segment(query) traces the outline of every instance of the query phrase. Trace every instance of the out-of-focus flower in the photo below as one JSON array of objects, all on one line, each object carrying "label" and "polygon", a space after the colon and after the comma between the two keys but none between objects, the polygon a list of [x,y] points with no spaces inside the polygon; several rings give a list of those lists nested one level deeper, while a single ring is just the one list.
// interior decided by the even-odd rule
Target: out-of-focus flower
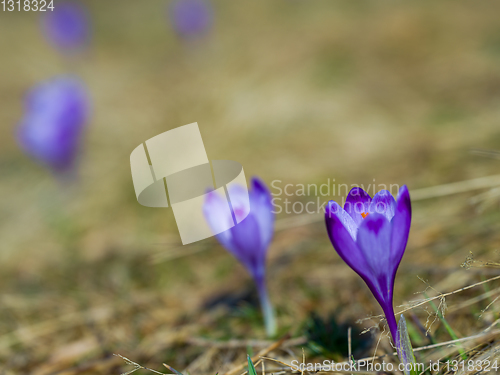
[{"label": "out-of-focus flower", "polygon": [[82,132],[88,120],[90,109],[88,94],[83,84],[78,78],[70,76],[60,76],[39,84],[29,91],[25,99],[25,111],[17,132],[17,139],[22,149],[28,154],[51,169],[56,173],[61,174],[74,169],[81,141]]},{"label": "out-of-focus flower", "polygon": [[326,227],[331,241],[335,249],[340,256],[365,282],[384,311],[394,341],[397,347],[399,342],[396,320],[393,307],[393,291],[396,272],[405,250],[409,234],[411,221],[411,202],[407,186],[402,186],[398,192],[397,202],[387,190],[381,190],[372,199],[363,189],[356,187],[351,190],[342,209],[334,200],[329,202],[325,211]]},{"label": "out-of-focus flower", "polygon": [[59,2],[54,7],[53,11],[48,11],[44,13],[42,20],[42,27],[45,35],[49,42],[64,52],[71,52],[79,50],[85,47],[88,42],[90,36],[89,17],[86,9],[80,2],[74,1]]},{"label": "out-of-focus flower", "polygon": [[170,8],[169,10],[171,23],[174,29],[180,36],[190,38],[206,34],[211,28],[213,20],[213,15],[212,8],[208,0],[177,0],[170,4]]},{"label": "out-of-focus flower", "polygon": [[[265,278],[266,255],[273,235],[275,218],[270,193],[264,183],[257,178],[253,178],[251,182],[252,187],[249,193],[250,210],[248,212],[248,205],[245,201],[247,192],[244,187],[236,185],[229,186],[229,193],[234,214],[238,223],[231,228],[216,235],[219,242],[245,266],[255,281],[257,288],[266,325],[267,336],[274,336],[276,332],[276,326],[274,312],[268,296]],[[215,233],[219,232],[218,228],[226,223],[233,223],[233,218],[227,215],[226,202],[218,193],[213,191],[207,194],[203,210],[208,223]]]}]

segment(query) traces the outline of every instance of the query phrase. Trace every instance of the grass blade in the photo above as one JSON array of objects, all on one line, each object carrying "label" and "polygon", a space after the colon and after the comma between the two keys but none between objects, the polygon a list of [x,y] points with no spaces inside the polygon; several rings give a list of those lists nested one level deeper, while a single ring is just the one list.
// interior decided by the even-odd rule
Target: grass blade
[{"label": "grass blade", "polygon": [[250,356],[247,353],[248,367],[248,371],[249,375],[257,375],[257,373],[253,363],[251,360]]}]

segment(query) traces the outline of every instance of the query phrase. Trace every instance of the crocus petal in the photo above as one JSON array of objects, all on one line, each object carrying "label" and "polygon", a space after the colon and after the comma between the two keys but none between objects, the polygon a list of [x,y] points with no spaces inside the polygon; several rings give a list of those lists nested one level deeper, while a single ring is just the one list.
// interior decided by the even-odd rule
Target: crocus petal
[{"label": "crocus petal", "polygon": [[390,262],[391,228],[391,223],[381,214],[374,213],[367,216],[358,229],[357,244],[366,262],[368,268],[366,273],[369,274],[376,290],[372,290],[378,300],[387,300],[388,296],[392,295],[389,288],[392,284],[391,278],[394,273],[394,265]]},{"label": "crocus petal", "polygon": [[226,199],[216,192],[212,191],[207,193],[203,207],[203,213],[210,227],[214,233],[220,233],[215,236],[223,246],[233,253],[237,252],[232,241],[232,235],[230,230],[223,230],[235,224],[231,215],[227,215],[227,204]]},{"label": "crocus petal", "polygon": [[261,246],[267,249],[272,239],[274,231],[275,214],[273,213],[272,198],[268,189],[262,181],[256,177],[253,177],[251,181],[250,202],[250,206],[251,212],[256,219],[259,226],[261,238]]},{"label": "crocus petal", "polygon": [[250,207],[248,189],[238,184],[231,184],[228,188],[228,193],[232,208],[236,219],[236,223],[240,222],[248,215],[250,211]]},{"label": "crocus petal", "polygon": [[358,227],[355,223],[351,216],[339,205],[334,201],[330,201],[326,207],[325,216],[328,220],[332,215],[336,215],[345,228],[348,232],[354,241],[356,241]]},{"label": "crocus petal", "polygon": [[386,271],[390,260],[391,232],[391,226],[389,221],[382,214],[373,213],[366,217],[358,229],[357,238],[357,244],[364,256],[368,264],[372,269],[371,273],[376,274],[382,273]]},{"label": "crocus petal", "polygon": [[261,247],[260,229],[257,221],[255,215],[249,214],[244,220],[230,229],[233,245],[237,250],[234,254],[248,269],[254,277],[259,277],[263,275],[264,271],[266,250]]},{"label": "crocus petal", "polygon": [[391,222],[392,227],[391,250],[391,258],[393,263],[399,264],[403,256],[407,244],[411,222],[411,202],[409,192],[405,184],[400,189],[398,193],[396,208],[394,216]]},{"label": "crocus petal", "polygon": [[345,202],[344,209],[353,219],[358,227],[363,221],[363,217],[360,213],[368,213],[370,208],[371,198],[361,187],[355,187],[350,190]]},{"label": "crocus petal", "polygon": [[371,202],[370,207],[370,213],[378,213],[384,215],[390,222],[393,217],[395,212],[396,206],[396,201],[392,195],[388,190],[381,190],[374,196]]},{"label": "crocus petal", "polygon": [[325,219],[329,238],[340,257],[357,273],[364,278],[368,278],[369,277],[367,265],[363,254],[354,240],[353,231],[356,227],[351,217],[334,201],[330,201],[325,208]]}]

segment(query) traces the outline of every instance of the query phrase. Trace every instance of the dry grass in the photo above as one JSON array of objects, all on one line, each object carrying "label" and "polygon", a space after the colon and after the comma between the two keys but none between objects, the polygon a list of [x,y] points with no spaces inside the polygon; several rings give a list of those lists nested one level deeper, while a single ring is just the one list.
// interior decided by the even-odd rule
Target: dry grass
[{"label": "dry grass", "polygon": [[[321,361],[325,355],[338,361],[347,360],[347,341],[335,342],[322,354],[307,334],[319,321],[337,322],[343,338],[345,327],[352,327],[352,351],[356,358],[373,356],[396,361],[379,316],[380,310],[360,279],[338,258],[329,243],[321,220],[280,214],[277,234],[269,253],[269,290],[278,312],[282,342],[266,341],[252,285],[243,268],[212,239],[182,247],[171,211],[140,207],[134,197],[128,161],[131,150],[144,140],[169,129],[198,120],[209,158],[239,160],[247,174],[288,183],[325,183],[328,178],[347,184],[407,184],[415,196],[411,238],[396,280],[395,302],[409,322],[419,361],[457,358],[457,348],[428,303],[416,304],[424,290],[446,307],[445,316],[470,359],[497,358],[500,282],[496,279],[500,260],[500,215],[497,183],[493,177],[479,187],[460,182],[499,174],[499,161],[469,150],[499,150],[500,34],[497,3],[415,2],[309,2],[291,1],[215,2],[217,19],[213,33],[198,43],[184,44],[173,35],[165,21],[163,1],[88,0],[95,28],[92,49],[79,59],[64,60],[40,37],[37,14],[0,13],[0,174],[0,267],[0,352],[1,374],[119,374],[135,369],[114,353],[155,371],[169,373],[162,363],[189,374],[242,373],[248,351],[290,364],[293,359],[302,360],[303,347],[308,361]],[[22,112],[22,93],[36,82],[67,71],[78,73],[88,85],[95,105],[78,183],[71,187],[58,187],[47,173],[21,154],[12,136]],[[265,360],[256,369],[268,373],[287,370],[285,365]],[[471,269],[460,267],[472,251]],[[305,202],[310,197],[291,197]]]}]

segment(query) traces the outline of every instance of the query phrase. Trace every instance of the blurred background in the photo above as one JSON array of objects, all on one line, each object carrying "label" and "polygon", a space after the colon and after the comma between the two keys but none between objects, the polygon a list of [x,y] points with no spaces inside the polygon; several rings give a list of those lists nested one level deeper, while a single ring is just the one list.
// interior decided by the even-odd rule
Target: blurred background
[{"label": "blurred background", "polygon": [[[233,159],[243,165],[247,178],[256,174],[269,184],[274,180],[295,184],[323,184],[329,180],[349,184],[407,184],[411,192],[422,188],[498,174],[500,163],[494,152],[482,157],[470,150],[498,150],[500,141],[500,4],[492,2],[467,3],[424,1],[414,2],[261,0],[249,2],[205,1],[202,16],[176,12],[176,1],[81,0],[89,30],[86,41],[74,50],[57,48],[47,34],[41,11],[0,11],[0,284],[0,357],[4,374],[117,373],[131,370],[114,352],[161,372],[161,362],[192,373],[223,373],[245,359],[246,350],[257,352],[267,344],[251,279],[241,265],[212,238],[182,247],[171,209],[146,208],[137,203],[131,178],[129,156],[134,147],[159,133],[197,121],[210,159]],[[277,233],[269,251],[268,272],[270,294],[277,310],[281,336],[288,332],[300,343],[282,356],[302,355],[301,347],[307,348],[308,357],[347,358],[344,325],[359,331],[379,324],[379,319],[355,322],[381,312],[362,281],[340,260],[330,244],[321,219],[300,226],[284,213],[278,215]],[[428,287],[418,276],[443,293],[497,274],[497,269],[473,267],[467,271],[460,266],[472,250],[476,259],[499,261],[500,219],[496,194],[485,189],[414,202],[411,238],[396,281],[395,307],[408,302]],[[26,110],[26,93],[41,83],[67,73],[79,78],[87,90],[90,107],[72,178],[62,178],[22,150],[16,136]],[[461,338],[479,332],[496,319],[495,305],[481,315],[491,299],[452,309],[485,290],[479,287],[448,300],[448,320]],[[373,354],[379,333],[376,329],[355,338],[358,356]],[[440,342],[451,339],[438,320],[430,329]],[[415,323],[415,344],[428,344],[430,337],[420,334]],[[419,309],[414,312],[424,325],[430,310]],[[387,338],[376,350],[383,353],[391,351]],[[326,339],[313,336],[318,325],[328,334]],[[315,197],[290,197],[305,202]],[[233,346],[223,344],[228,339],[238,340]],[[54,0],[55,11],[64,1]],[[254,347],[244,340],[256,340]]]}]

